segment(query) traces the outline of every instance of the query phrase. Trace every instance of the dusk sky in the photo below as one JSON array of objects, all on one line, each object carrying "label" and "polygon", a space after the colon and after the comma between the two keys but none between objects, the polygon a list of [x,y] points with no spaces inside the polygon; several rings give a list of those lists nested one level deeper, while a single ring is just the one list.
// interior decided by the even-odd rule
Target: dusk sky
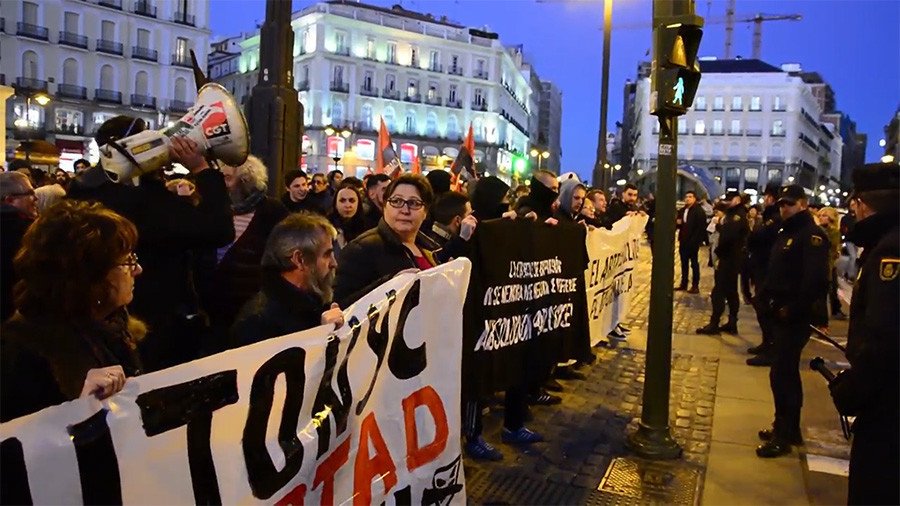
[{"label": "dusk sky", "polygon": [[[779,21],[763,23],[762,59],[771,64],[800,63],[805,71],[818,71],[835,91],[838,108],[857,122],[858,130],[869,135],[866,161],[876,161],[884,152],[878,145],[885,127],[900,104],[900,0],[849,0],[761,1],[737,0],[737,18],[758,14],[802,14],[802,21]],[[403,0],[404,8],[444,16],[470,27],[485,27],[498,33],[504,45],[524,44],[527,59],[533,63],[542,79],[553,80],[563,92],[562,171],[574,170],[589,180],[595,157],[599,117],[602,46],[602,0],[578,1],[554,0]],[[638,62],[645,59],[651,44],[651,2],[647,0],[614,0],[611,54],[609,127],[612,132],[622,115],[622,88],[627,78],[634,79]],[[213,39],[255,29],[265,16],[264,0],[212,0],[210,23]],[[724,24],[712,24],[706,27],[699,55],[722,57],[724,49]],[[734,35],[734,54],[750,58],[753,23],[736,24]],[[724,17],[726,1],[697,0],[697,13],[712,20]],[[367,3],[389,7],[395,0],[367,0]],[[293,1],[295,11],[312,4],[312,0]]]}]

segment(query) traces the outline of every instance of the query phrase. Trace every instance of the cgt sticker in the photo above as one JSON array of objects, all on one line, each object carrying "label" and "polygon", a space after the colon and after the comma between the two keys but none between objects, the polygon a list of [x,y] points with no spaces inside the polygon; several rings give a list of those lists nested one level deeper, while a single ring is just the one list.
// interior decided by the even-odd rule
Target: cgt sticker
[{"label": "cgt sticker", "polygon": [[222,102],[219,101],[208,105],[208,113],[203,119],[201,124],[204,134],[207,139],[211,139],[227,135],[231,133],[226,112]]}]

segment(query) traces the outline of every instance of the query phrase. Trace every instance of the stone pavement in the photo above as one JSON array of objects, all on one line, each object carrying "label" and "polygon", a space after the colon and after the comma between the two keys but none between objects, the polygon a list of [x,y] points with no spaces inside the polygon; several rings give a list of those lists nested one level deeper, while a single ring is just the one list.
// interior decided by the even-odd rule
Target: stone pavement
[{"label": "stone pavement", "polygon": [[[751,306],[741,306],[738,336],[697,336],[693,330],[708,321],[712,272],[704,264],[700,295],[677,292],[673,318],[673,356],[670,411],[672,434],[685,451],[683,459],[662,463],[647,462],[629,455],[624,436],[633,429],[640,416],[650,279],[650,251],[645,247],[636,270],[633,305],[626,323],[633,330],[626,343],[616,348],[594,348],[599,360],[581,370],[588,376],[585,381],[565,381],[562,405],[532,408],[533,420],[526,425],[544,435],[548,441],[527,447],[516,447],[499,443],[503,404],[493,405],[485,420],[485,437],[504,453],[504,461],[487,463],[465,460],[468,498],[474,504],[838,504],[846,501],[845,465],[850,447],[841,435],[839,422],[823,379],[806,367],[811,357],[822,354],[833,368],[843,365],[839,351],[814,340],[806,348],[802,364],[805,399],[802,423],[806,445],[789,456],[768,460],[756,458],[757,430],[770,425],[774,412],[768,381],[768,369],[745,366],[746,348],[759,343],[760,335]],[[846,323],[837,321],[831,330],[834,335],[846,335]],[[676,282],[680,269],[676,262]]]}]

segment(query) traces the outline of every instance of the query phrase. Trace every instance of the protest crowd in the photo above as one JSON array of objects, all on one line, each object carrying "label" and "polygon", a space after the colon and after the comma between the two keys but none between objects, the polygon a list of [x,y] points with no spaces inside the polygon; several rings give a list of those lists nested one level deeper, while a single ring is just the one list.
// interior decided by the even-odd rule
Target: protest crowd
[{"label": "protest crowd", "polygon": [[[361,180],[336,170],[326,174],[291,170],[279,181],[269,181],[263,161],[251,155],[239,167],[213,163],[191,139],[172,137],[169,157],[189,171],[186,175],[161,170],[141,175],[138,182],[120,181],[100,165],[79,159],[74,176],[60,170],[53,174],[14,163],[0,177],[2,260],[2,325],[0,421],[7,422],[80,397],[108,398],[121,391],[131,378],[322,325],[345,327],[345,310],[374,289],[402,273],[425,271],[458,258],[469,258],[474,265],[463,317],[465,348],[462,365],[461,445],[469,459],[503,460],[495,444],[540,444],[544,436],[528,427],[531,406],[560,404],[568,382],[586,379],[581,369],[596,361],[591,345],[610,346],[627,339],[628,321],[612,321],[606,338],[595,344],[588,337],[589,301],[582,299],[571,313],[572,293],[585,292],[585,275],[573,276],[571,290],[556,283],[544,318],[533,317],[521,336],[565,331],[568,337],[552,347],[506,355],[517,362],[507,367],[488,365],[477,351],[515,348],[516,320],[501,310],[505,299],[538,296],[543,274],[590,271],[585,235],[596,229],[610,230],[626,216],[646,218],[646,237],[652,244],[655,202],[632,182],[619,186],[616,195],[546,170],[536,170],[528,183],[512,188],[496,176],[479,176],[472,163],[448,171],[371,173]],[[751,350],[747,365],[769,367],[776,414],[772,427],[760,431],[759,457],[778,457],[800,442],[800,353],[810,337],[809,325],[826,328],[830,319],[850,319],[848,358],[851,367],[832,382],[831,391],[840,413],[857,417],[851,464],[851,502],[898,468],[898,362],[898,337],[898,166],[883,164],[858,169],[850,212],[842,217],[832,207],[816,207],[800,186],[769,186],[760,205],[750,205],[748,196],[731,190],[720,198],[686,191],[676,217],[681,281],[674,288],[698,297],[712,296],[710,321],[698,323],[697,335],[735,334],[740,305],[754,305],[763,340]],[[490,252],[525,234],[532,238],[536,253],[517,262],[492,263]],[[142,121],[120,116],[107,121],[95,135],[100,146],[143,130]],[[504,409],[502,434],[483,434],[482,413],[499,403]],[[842,311],[837,289],[842,274],[857,283],[849,316]],[[853,250],[852,267],[839,275],[837,265],[843,247]],[[700,262],[714,268],[714,286],[700,286]],[[547,244],[539,239],[547,229],[561,242]],[[284,187],[282,199],[270,197],[275,185]]]}]

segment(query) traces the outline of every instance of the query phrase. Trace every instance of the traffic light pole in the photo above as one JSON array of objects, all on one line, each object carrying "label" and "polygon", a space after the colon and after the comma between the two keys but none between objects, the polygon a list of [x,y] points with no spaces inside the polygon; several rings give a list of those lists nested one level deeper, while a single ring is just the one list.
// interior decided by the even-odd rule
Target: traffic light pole
[{"label": "traffic light pole", "polygon": [[[682,456],[682,449],[671,435],[669,424],[669,402],[671,374],[674,261],[676,211],[677,127],[678,112],[673,111],[669,105],[688,107],[693,98],[693,94],[685,101],[683,95],[683,81],[679,79],[673,95],[665,95],[660,89],[650,101],[660,124],[659,137],[654,236],[648,334],[641,419],[637,430],[628,436],[628,446],[639,456],[651,459],[673,459]],[[654,44],[653,78],[658,88],[662,73],[659,66],[677,52],[671,50],[678,47],[683,55],[685,43],[681,39],[680,46],[662,47],[664,38],[656,35],[665,25],[676,26],[672,21],[677,16],[694,14],[694,0],[654,0],[653,12]]]}]

